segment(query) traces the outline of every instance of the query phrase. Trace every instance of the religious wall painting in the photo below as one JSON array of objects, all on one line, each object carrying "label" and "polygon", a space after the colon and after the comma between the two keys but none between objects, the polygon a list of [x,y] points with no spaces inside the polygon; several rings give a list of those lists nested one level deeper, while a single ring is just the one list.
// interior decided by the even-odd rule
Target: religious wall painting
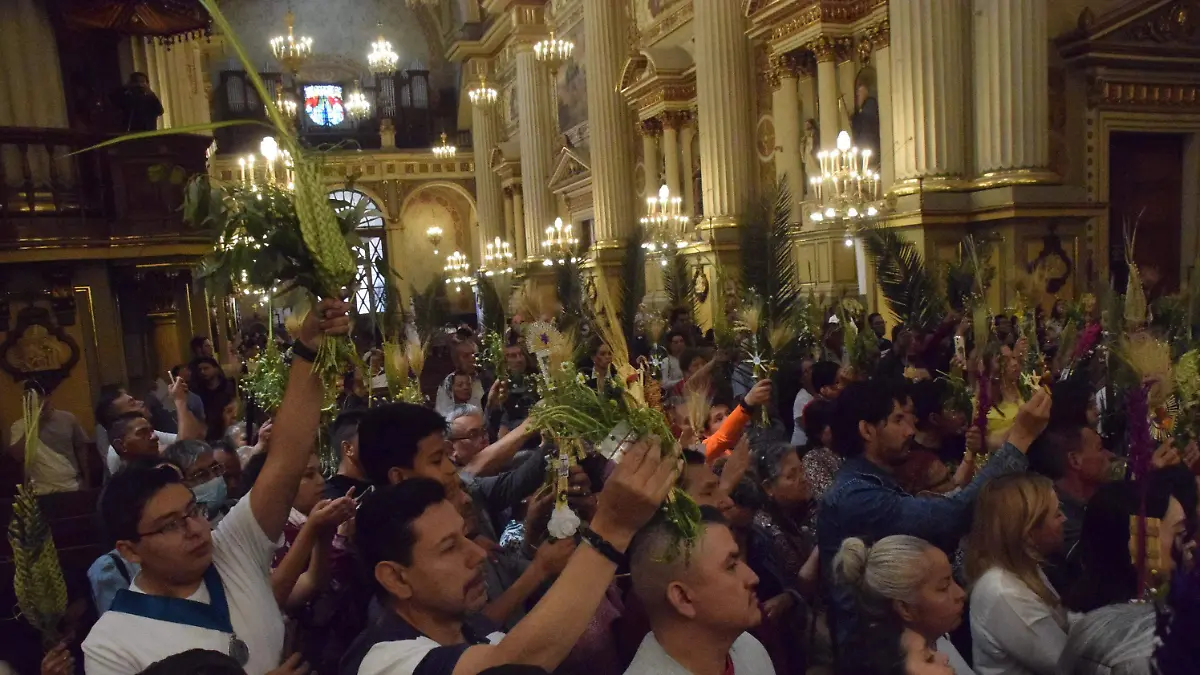
[{"label": "religious wall painting", "polygon": [[558,70],[556,83],[558,96],[558,121],[560,130],[565,132],[574,129],[587,120],[586,70],[585,66],[586,56],[586,46],[583,21],[579,21],[567,31],[566,37],[575,43],[574,55]]},{"label": "religious wall painting", "polygon": [[505,96],[506,102],[507,120],[510,125],[517,123],[518,119],[517,88],[515,82],[507,88]]},{"label": "religious wall painting", "polygon": [[645,179],[646,173],[644,163],[640,162],[635,166],[634,173],[634,183],[640,197],[646,197],[645,192]]},{"label": "religious wall painting", "polygon": [[855,77],[854,111],[851,117],[851,133],[854,144],[861,149],[870,149],[878,158],[880,143],[880,127],[879,104],[877,97],[877,75],[873,66],[868,65],[859,70]]},{"label": "religious wall painting", "polygon": [[0,345],[0,368],[17,381],[36,379],[48,393],[58,386],[80,359],[80,350],[78,344],[54,320],[50,311],[43,306],[29,305],[18,311],[16,323],[7,333],[5,339]]}]

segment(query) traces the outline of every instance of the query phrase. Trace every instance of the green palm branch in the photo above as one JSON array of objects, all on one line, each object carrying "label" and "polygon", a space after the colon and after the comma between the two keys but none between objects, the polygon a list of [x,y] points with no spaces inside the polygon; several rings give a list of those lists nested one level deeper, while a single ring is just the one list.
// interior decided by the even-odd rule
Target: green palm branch
[{"label": "green palm branch", "polygon": [[946,302],[933,275],[929,271],[922,256],[913,243],[903,239],[892,229],[875,227],[864,230],[862,237],[867,252],[876,268],[877,281],[886,298],[889,309],[897,320],[910,327],[930,331],[938,325],[945,314]]},{"label": "green palm branch", "polygon": [[644,236],[640,226],[635,233],[626,240],[624,255],[621,266],[620,291],[620,322],[627,344],[632,348],[637,338],[636,319],[640,305],[646,293],[645,258],[644,249],[640,246]]}]

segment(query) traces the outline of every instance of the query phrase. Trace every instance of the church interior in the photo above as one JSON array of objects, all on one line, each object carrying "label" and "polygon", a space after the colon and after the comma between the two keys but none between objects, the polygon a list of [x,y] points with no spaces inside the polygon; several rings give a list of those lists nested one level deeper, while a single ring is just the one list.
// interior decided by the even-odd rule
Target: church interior
[{"label": "church interior", "polygon": [[[1023,268],[1042,267],[1053,298],[1075,298],[1127,274],[1126,240],[1137,223],[1136,265],[1163,294],[1188,286],[1200,255],[1200,3],[1195,0],[244,0],[218,0],[233,35],[216,26],[199,0],[3,0],[0,10],[0,367],[0,423],[21,419],[21,383],[32,374],[49,383],[49,400],[92,430],[95,400],[114,386],[144,395],[188,355],[193,336],[208,336],[223,354],[239,323],[284,324],[287,310],[272,302],[273,288],[242,286],[221,297],[207,287],[198,266],[215,239],[180,210],[190,177],[205,175],[215,184],[290,184],[291,170],[270,137],[265,101],[246,73],[252,67],[304,144],[325,151],[320,175],[332,197],[367,207],[356,233],[367,258],[387,265],[363,268],[351,302],[360,318],[430,296],[451,316],[470,322],[478,310],[475,279],[485,275],[504,287],[553,295],[563,266],[581,269],[588,298],[598,276],[619,277],[631,244],[645,251],[642,306],[658,311],[671,304],[680,268],[705,322],[726,272],[761,262],[743,254],[743,229],[765,225],[748,215],[762,200],[780,200],[788,217],[787,246],[804,293],[858,297],[868,311],[886,311],[857,226],[892,228],[932,262],[950,258],[966,233],[989,242],[997,277],[987,293],[997,307],[1012,302]],[[179,132],[91,149],[123,134],[157,129]],[[151,92],[162,109],[145,111]]]}]

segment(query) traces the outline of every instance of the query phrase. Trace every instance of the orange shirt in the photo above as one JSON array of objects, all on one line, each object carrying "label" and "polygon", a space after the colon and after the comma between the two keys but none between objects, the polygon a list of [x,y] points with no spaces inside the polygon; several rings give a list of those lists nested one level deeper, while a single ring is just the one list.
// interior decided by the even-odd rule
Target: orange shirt
[{"label": "orange shirt", "polygon": [[740,439],[744,429],[751,418],[751,414],[743,405],[739,404],[732,409],[715,434],[704,440],[704,445],[706,461],[710,463],[730,452]]}]

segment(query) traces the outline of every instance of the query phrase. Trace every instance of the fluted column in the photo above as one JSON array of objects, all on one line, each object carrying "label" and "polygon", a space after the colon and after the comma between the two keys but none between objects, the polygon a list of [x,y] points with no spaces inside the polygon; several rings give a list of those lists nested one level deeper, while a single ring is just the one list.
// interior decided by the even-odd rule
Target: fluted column
[{"label": "fluted column", "polygon": [[838,88],[834,44],[829,38],[822,37],[812,43],[811,48],[817,61],[817,84],[821,150],[835,149],[837,136],[842,129],[839,122],[838,109]]},{"label": "fluted column", "polygon": [[753,93],[751,87],[753,79],[745,20],[741,3],[731,0],[708,0],[694,3],[694,22],[696,72],[703,198],[703,208],[707,226],[720,227],[734,224],[736,216],[753,197],[755,173],[752,108]]},{"label": "fluted column", "polygon": [[661,128],[657,120],[651,119],[639,123],[638,132],[642,139],[643,153],[644,177],[643,193],[646,198],[656,196],[662,180],[659,171],[660,165],[658,153],[658,138]]},{"label": "fluted column", "polygon": [[776,140],[775,157],[776,178],[780,184],[786,186],[792,199],[792,217],[794,221],[799,220],[801,213],[799,206],[804,197],[804,180],[801,157],[801,127],[799,103],[798,75],[792,59],[788,54],[772,58],[770,78],[774,89],[772,104]]},{"label": "fluted column", "polygon": [[490,166],[491,155],[499,140],[499,121],[493,105],[474,106],[472,114],[472,137],[475,167],[477,208],[483,242],[490,242],[497,237],[507,239],[506,223],[500,178]]},{"label": "fluted column", "polygon": [[590,144],[593,207],[594,211],[593,240],[599,245],[624,239],[633,230],[636,220],[632,171],[635,162],[629,129],[633,119],[627,103],[620,92],[620,76],[625,57],[627,30],[624,4],[610,0],[583,0],[586,53],[588,122],[590,138],[601,140]]},{"label": "fluted column", "polygon": [[555,134],[556,126],[550,76],[544,65],[538,62],[531,46],[521,45],[516,57],[516,66],[521,173],[523,189],[530,193],[524,196],[524,215],[525,249],[527,257],[539,257],[541,253],[541,233],[555,218],[554,198],[547,185],[552,163],[551,137]]},{"label": "fluted column", "polygon": [[682,177],[680,163],[679,130],[689,121],[687,113],[669,112],[663,114],[663,141],[662,150],[664,157],[664,182],[668,187],[673,197],[682,197]]},{"label": "fluted column", "polygon": [[[513,189],[510,187],[504,187],[502,193],[503,199],[504,239],[516,244],[515,235],[513,205]],[[514,252],[519,259],[524,255],[523,247],[516,247]]]},{"label": "fluted column", "polygon": [[890,56],[892,84],[893,136],[895,151],[895,181],[915,183],[922,178],[928,186],[931,179],[961,178],[966,172],[965,101],[966,36],[970,33],[967,18],[968,3],[961,0],[909,0],[889,4],[889,20],[891,28]]},{"label": "fluted column", "polygon": [[[528,258],[527,235],[528,230],[525,225],[525,214],[522,185],[515,185],[512,189],[512,202],[515,236],[514,241],[515,247],[522,259]],[[533,231],[533,239],[535,247],[541,240],[541,233],[543,229]]]},{"label": "fluted column", "polygon": [[690,123],[686,123],[683,127],[680,135],[682,167],[683,195],[683,206],[685,215],[696,216],[695,190],[693,176],[694,155],[692,143],[696,133],[696,122],[693,118]]},{"label": "fluted column", "polygon": [[877,98],[879,105],[880,139],[879,173],[883,190],[890,189],[894,178],[895,146],[893,133],[892,76],[890,54],[890,25],[886,20],[868,32],[872,44],[871,63],[875,68],[877,76]]},{"label": "fluted column", "polygon": [[[974,125],[976,174],[983,178],[1008,179],[1019,181],[1047,178],[1049,162],[1048,62],[1047,4],[1041,0],[974,0],[973,59],[974,65]],[[1025,170],[1014,175],[1014,170]]]}]

